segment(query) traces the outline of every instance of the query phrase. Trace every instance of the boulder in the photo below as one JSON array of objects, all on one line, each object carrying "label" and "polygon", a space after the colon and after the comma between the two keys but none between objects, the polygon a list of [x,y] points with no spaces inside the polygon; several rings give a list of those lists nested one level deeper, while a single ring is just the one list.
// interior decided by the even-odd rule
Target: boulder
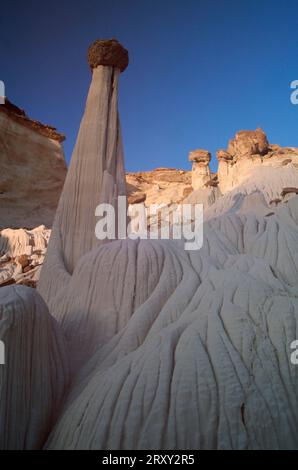
[{"label": "boulder", "polygon": [[269,145],[265,132],[260,128],[258,128],[254,131],[244,130],[237,132],[234,139],[230,140],[227,151],[232,157],[241,158],[245,157],[249,157],[253,155],[265,155],[269,150]]},{"label": "boulder", "polygon": [[211,153],[207,150],[201,149],[197,149],[192,151],[189,153],[189,161],[193,162],[202,163],[209,163],[211,159]]},{"label": "boulder", "polygon": [[136,193],[128,196],[128,204],[130,205],[137,204],[145,202],[146,198],[146,194],[144,193]]},{"label": "boulder", "polygon": [[92,70],[100,65],[109,67],[118,68],[122,72],[127,68],[129,60],[128,51],[115,39],[100,39],[91,44],[88,50],[88,62],[91,69]]}]

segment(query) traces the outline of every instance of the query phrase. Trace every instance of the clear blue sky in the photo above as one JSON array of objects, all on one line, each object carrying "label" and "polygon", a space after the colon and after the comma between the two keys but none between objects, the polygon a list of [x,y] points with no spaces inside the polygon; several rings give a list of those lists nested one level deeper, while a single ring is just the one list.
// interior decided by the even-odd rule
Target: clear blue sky
[{"label": "clear blue sky", "polygon": [[290,82],[298,78],[298,2],[290,0],[100,0],[21,1],[9,0],[0,4],[0,78],[6,83],[6,95],[33,118],[53,125],[66,134],[67,139],[64,144],[66,156],[70,160],[90,81],[90,73],[86,60],[86,50],[94,39],[116,37],[130,52],[130,66],[121,76],[120,97],[120,109],[125,149],[126,169],[130,171],[147,170],[161,166],[189,168],[188,153],[191,149],[202,147],[210,150],[214,156],[217,148],[226,147],[228,139],[239,129],[253,129],[259,126],[263,127],[271,142],[298,147],[298,107],[290,103]]}]

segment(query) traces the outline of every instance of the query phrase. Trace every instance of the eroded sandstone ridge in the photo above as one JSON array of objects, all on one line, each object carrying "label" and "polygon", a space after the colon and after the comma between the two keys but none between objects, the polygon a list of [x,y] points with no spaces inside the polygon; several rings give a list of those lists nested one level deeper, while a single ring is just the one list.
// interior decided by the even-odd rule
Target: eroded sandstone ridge
[{"label": "eroded sandstone ridge", "polygon": [[[38,289],[44,299],[34,290],[21,286],[0,287],[0,304],[5,314],[4,320],[0,317],[0,333],[7,331],[7,344],[16,369],[35,371],[29,384],[23,379],[12,401],[19,403],[24,395],[32,397],[22,414],[22,426],[16,431],[18,418],[5,412],[12,407],[11,398],[2,391],[15,386],[15,375],[0,375],[0,422],[9,422],[1,448],[32,448],[43,445],[48,449],[292,449],[298,448],[298,369],[290,360],[292,341],[297,340],[298,322],[298,188],[297,149],[284,149],[270,145],[261,130],[238,133],[226,150],[220,152],[228,183],[224,188],[221,175],[212,175],[207,168],[209,155],[195,155],[200,185],[185,196],[181,186],[178,198],[192,203],[204,201],[204,241],[201,250],[185,251],[183,240],[117,240],[102,244],[94,238],[95,206],[101,202],[114,202],[117,195],[126,194],[117,104],[117,87],[120,68],[113,63],[95,66],[86,107],[70,167],[61,197]],[[153,198],[147,186],[149,176],[133,176],[128,185],[132,204]],[[177,176],[169,170],[159,170],[164,191],[171,192],[166,180]],[[25,365],[19,365],[18,339],[26,347]],[[48,406],[40,409],[39,373],[43,373],[43,398]],[[191,174],[180,173],[178,184],[186,184],[189,192]],[[16,339],[12,326],[5,330],[15,318],[19,320]],[[72,385],[67,389],[69,373]],[[65,392],[62,409],[60,399]]]},{"label": "eroded sandstone ridge", "polygon": [[[221,149],[217,151],[218,169],[217,173],[212,173],[210,167],[211,154],[208,150],[198,149],[190,152],[189,159],[192,163],[192,170],[190,171],[162,168],[147,172],[131,173],[126,174],[128,200],[128,204],[136,204],[142,202],[148,207],[152,204],[163,204],[168,206],[171,211],[175,210],[182,203],[203,203],[206,210],[225,195],[233,191],[241,193],[246,182],[257,180],[261,183],[262,174],[266,180],[271,172],[275,174],[276,190],[275,196],[268,194],[268,204],[271,209],[297,192],[298,148],[288,147],[282,147],[278,145],[269,143],[263,129],[258,129],[254,131],[238,131],[234,139],[229,141],[227,150]],[[288,174],[285,179],[284,174]],[[254,210],[258,210],[256,205]]]},{"label": "eroded sandstone ridge", "polygon": [[0,178],[0,228],[33,228],[41,224],[51,227],[53,221],[59,198],[63,185],[66,173],[66,164],[61,143],[65,137],[53,128],[32,120],[24,112],[6,100],[5,104],[0,104],[0,163],[1,167]]},{"label": "eroded sandstone ridge", "polygon": [[235,138],[230,140],[227,150],[220,150],[217,152],[218,164],[218,175],[219,187],[222,193],[229,191],[238,186],[243,182],[248,179],[257,168],[263,168],[267,166],[276,167],[291,165],[296,169],[298,168],[298,149],[289,147],[284,148],[277,145],[270,145],[263,130],[259,128],[254,131],[240,131],[236,133]]}]

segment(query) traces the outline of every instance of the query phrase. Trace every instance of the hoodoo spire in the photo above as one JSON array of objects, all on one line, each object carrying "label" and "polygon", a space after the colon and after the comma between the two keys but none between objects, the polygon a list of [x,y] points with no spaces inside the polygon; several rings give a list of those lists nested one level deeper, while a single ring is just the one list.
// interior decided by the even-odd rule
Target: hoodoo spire
[{"label": "hoodoo spire", "polygon": [[92,71],[92,79],[84,113],[56,214],[49,246],[39,285],[39,289],[47,301],[54,285],[57,285],[57,277],[60,272],[62,284],[71,275],[79,258],[100,243],[95,236],[95,208],[102,203],[108,203],[113,204],[117,215],[117,197],[126,194],[125,175],[122,142],[118,109],[118,82],[120,73],[128,66],[128,52],[116,39],[94,41],[88,51],[88,61]]}]

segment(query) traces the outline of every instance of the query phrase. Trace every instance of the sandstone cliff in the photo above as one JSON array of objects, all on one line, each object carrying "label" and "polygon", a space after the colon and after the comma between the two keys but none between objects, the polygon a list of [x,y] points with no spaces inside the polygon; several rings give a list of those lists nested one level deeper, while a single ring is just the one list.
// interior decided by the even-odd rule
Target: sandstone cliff
[{"label": "sandstone cliff", "polygon": [[279,168],[283,166],[288,166],[292,168],[294,172],[298,169],[298,148],[287,147],[283,147],[273,144],[270,145],[263,130],[259,128],[254,131],[241,131],[235,134],[235,138],[230,140],[228,146],[227,150],[218,150],[217,157],[219,163],[218,168],[218,176],[219,188],[223,194],[233,189],[249,178],[256,169],[269,166]]},{"label": "sandstone cliff", "polygon": [[282,147],[276,144],[269,144],[266,135],[261,128],[254,131],[240,131],[236,133],[235,138],[229,141],[227,150],[219,149],[217,153],[218,167],[217,173],[212,173],[210,169],[211,154],[208,150],[198,149],[190,152],[189,159],[192,163],[192,170],[190,171],[167,168],[158,168],[151,171],[135,173],[127,173],[126,177],[127,185],[128,203],[133,204],[144,202],[145,206],[152,204],[165,204],[173,208],[182,202],[195,203],[203,203],[206,209],[214,203],[221,196],[235,189],[255,174],[265,171],[266,167],[279,168],[288,168],[295,176],[298,169],[298,148],[290,147]]},{"label": "sandstone cliff", "polygon": [[1,168],[0,177],[0,228],[33,228],[41,224],[51,227],[67,170],[61,141],[65,138],[53,128],[32,120],[24,112],[6,100],[5,104],[0,105],[0,164]]}]

